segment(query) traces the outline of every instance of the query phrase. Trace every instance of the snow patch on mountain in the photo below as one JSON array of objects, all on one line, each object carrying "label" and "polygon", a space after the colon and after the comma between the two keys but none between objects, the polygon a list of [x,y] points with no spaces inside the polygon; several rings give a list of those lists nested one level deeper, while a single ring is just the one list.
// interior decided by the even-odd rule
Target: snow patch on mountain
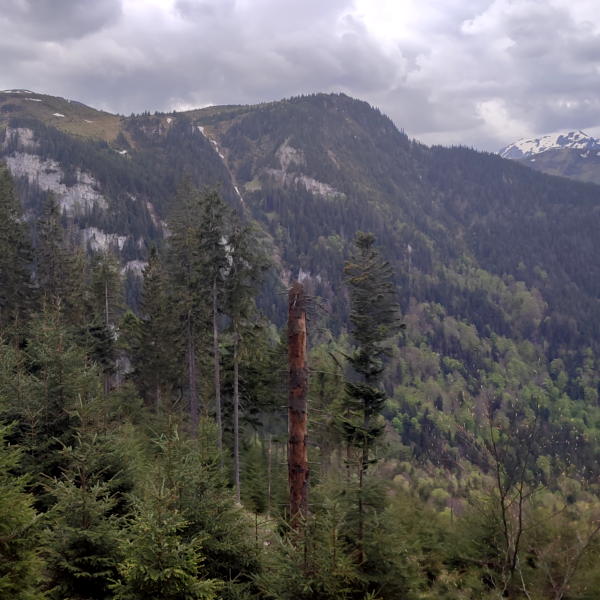
[{"label": "snow patch on mountain", "polygon": [[549,150],[558,149],[593,149],[600,148],[600,139],[596,139],[579,130],[565,134],[552,134],[533,139],[522,139],[503,148],[499,151],[499,155],[504,158],[513,159],[518,159],[535,155]]}]

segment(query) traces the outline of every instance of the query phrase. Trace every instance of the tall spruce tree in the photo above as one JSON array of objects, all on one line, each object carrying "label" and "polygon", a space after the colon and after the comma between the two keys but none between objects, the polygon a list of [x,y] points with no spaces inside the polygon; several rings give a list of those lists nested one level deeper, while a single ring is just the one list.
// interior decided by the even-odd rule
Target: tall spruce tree
[{"label": "tall spruce tree", "polygon": [[148,259],[148,264],[143,273],[144,278],[141,304],[142,318],[138,323],[134,354],[137,381],[145,398],[154,405],[155,411],[159,412],[162,399],[165,399],[179,378],[180,369],[178,362],[179,354],[177,344],[179,336],[178,323],[173,320],[165,278],[157,246],[152,244]]},{"label": "tall spruce tree", "polygon": [[351,309],[349,319],[353,326],[352,333],[358,348],[346,358],[360,379],[346,383],[346,409],[361,415],[360,421],[345,418],[342,422],[344,434],[348,443],[361,449],[361,457],[359,465],[358,534],[360,558],[362,563],[362,542],[364,530],[363,501],[363,477],[370,463],[369,452],[374,443],[383,433],[384,427],[378,419],[388,396],[378,385],[385,368],[382,358],[390,353],[391,349],[384,343],[401,328],[399,309],[392,279],[394,273],[389,263],[383,260],[380,249],[374,246],[376,239],[372,233],[365,233],[358,231],[354,241],[356,250],[346,264],[344,271],[349,292]]},{"label": "tall spruce tree", "polygon": [[92,260],[91,271],[91,298],[96,311],[93,322],[87,327],[91,335],[93,355],[102,367],[104,375],[104,391],[106,396],[110,391],[111,375],[116,371],[116,339],[115,330],[123,308],[123,290],[119,259],[116,254],[110,251],[102,251],[95,254]]},{"label": "tall spruce tree", "polygon": [[0,163],[0,327],[5,326],[12,318],[15,311],[25,311],[31,308],[31,303],[34,290],[32,285],[31,270],[33,259],[33,249],[30,239],[29,225],[22,219],[22,210],[14,192],[14,182],[6,163]]},{"label": "tall spruce tree", "polygon": [[237,501],[240,502],[240,468],[239,445],[239,421],[240,391],[239,380],[240,330],[252,313],[254,308],[253,300],[262,281],[262,273],[268,269],[268,263],[265,257],[254,248],[252,230],[250,226],[243,224],[236,216],[233,220],[229,243],[229,274],[227,284],[226,311],[231,319],[233,335],[233,423],[234,445],[234,477]]},{"label": "tall spruce tree", "polygon": [[91,269],[91,292],[96,311],[101,317],[105,325],[109,328],[116,325],[123,309],[123,280],[121,274],[119,257],[113,252],[109,250],[96,252],[92,260]]},{"label": "tall spruce tree", "polygon": [[202,213],[198,192],[188,173],[179,186],[177,194],[177,206],[169,220],[169,227],[171,234],[168,239],[169,282],[173,291],[174,307],[179,317],[187,358],[187,376],[188,382],[190,423],[192,432],[196,432],[198,428],[197,351],[198,330],[205,314],[205,305],[202,301],[201,255],[198,231]]},{"label": "tall spruce tree", "polygon": [[[37,265],[36,277],[41,290],[50,296],[61,300],[61,305],[66,311],[67,318],[73,321],[78,317],[83,309],[84,295],[84,278],[85,260],[81,252],[76,250],[70,245],[65,233],[62,222],[62,213],[60,205],[50,193],[44,206],[44,218],[38,220],[37,228],[38,232]],[[73,311],[74,307],[79,310]]]},{"label": "tall spruce tree", "polygon": [[205,291],[211,298],[211,306],[213,341],[215,410],[217,427],[217,441],[218,449],[222,451],[222,425],[221,384],[219,350],[219,315],[221,311],[221,301],[229,268],[228,247],[228,227],[233,215],[216,189],[206,188],[201,198],[201,202],[203,213],[199,230],[202,258],[202,275],[203,285],[209,288]]}]

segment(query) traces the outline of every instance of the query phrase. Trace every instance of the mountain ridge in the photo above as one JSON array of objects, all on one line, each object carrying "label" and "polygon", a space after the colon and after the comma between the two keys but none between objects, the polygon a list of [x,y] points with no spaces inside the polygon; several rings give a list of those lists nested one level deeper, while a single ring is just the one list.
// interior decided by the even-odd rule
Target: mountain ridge
[{"label": "mountain ridge", "polygon": [[[218,185],[224,200],[254,225],[258,245],[273,263],[256,305],[276,328],[287,321],[283,293],[294,278],[301,278],[309,295],[320,298],[328,310],[318,334],[333,339],[348,333],[348,300],[344,285],[344,263],[351,255],[355,231],[372,231],[396,275],[395,284],[407,329],[384,385],[393,400],[386,415],[406,443],[423,453],[429,452],[420,431],[428,430],[432,419],[448,435],[448,419],[466,419],[484,393],[530,398],[534,392],[542,394],[562,436],[587,411],[577,430],[592,439],[600,425],[597,400],[600,395],[600,269],[596,236],[600,226],[600,187],[540,173],[517,161],[466,148],[429,147],[405,136],[388,117],[364,102],[341,94],[313,94],[262,105],[203,109],[191,112],[117,117],[118,132],[112,140],[66,132],[62,118],[36,118],[29,110],[52,110],[51,103],[24,101],[23,111],[5,118],[0,134],[0,159],[35,162],[37,171],[17,173],[16,184],[33,229],[49,190],[42,187],[43,175],[72,191],[88,177],[90,188],[104,199],[64,211],[63,222],[73,242],[82,245],[90,257],[100,248],[115,249],[126,269],[125,294],[130,307],[137,311],[143,265],[153,242],[163,249],[179,183],[187,172],[198,189]],[[562,372],[560,390],[546,394],[539,386],[548,385]],[[9,132],[28,130],[22,138]],[[63,103],[65,116],[73,103]],[[591,441],[584,452],[595,452]]]},{"label": "mountain ridge", "polygon": [[559,133],[546,135],[539,138],[523,138],[504,147],[498,153],[502,158],[515,159],[520,159],[530,157],[551,150],[574,149],[585,150],[600,149],[600,140],[592,137],[579,130],[563,134]]}]

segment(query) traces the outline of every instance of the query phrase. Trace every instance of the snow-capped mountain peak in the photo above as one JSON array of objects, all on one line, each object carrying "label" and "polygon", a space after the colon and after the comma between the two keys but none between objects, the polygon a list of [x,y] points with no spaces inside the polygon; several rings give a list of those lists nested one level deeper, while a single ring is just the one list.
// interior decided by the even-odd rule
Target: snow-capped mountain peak
[{"label": "snow-capped mountain peak", "polygon": [[565,134],[552,134],[533,139],[522,139],[503,148],[499,151],[500,157],[512,159],[518,159],[539,154],[548,150],[569,148],[578,149],[600,149],[600,139],[595,139],[579,130]]}]

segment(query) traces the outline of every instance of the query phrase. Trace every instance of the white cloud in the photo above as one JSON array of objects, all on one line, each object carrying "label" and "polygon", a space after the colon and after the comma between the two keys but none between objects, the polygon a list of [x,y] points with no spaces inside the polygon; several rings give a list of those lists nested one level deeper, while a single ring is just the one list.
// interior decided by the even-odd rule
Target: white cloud
[{"label": "white cloud", "polygon": [[252,103],[319,91],[342,91],[376,104],[411,135],[430,143],[461,143],[494,150],[519,137],[569,129],[591,129],[600,125],[600,13],[594,0],[307,0],[100,0],[92,4],[84,0],[0,0],[0,88],[22,87],[73,98],[104,109],[125,112],[230,103]]}]

